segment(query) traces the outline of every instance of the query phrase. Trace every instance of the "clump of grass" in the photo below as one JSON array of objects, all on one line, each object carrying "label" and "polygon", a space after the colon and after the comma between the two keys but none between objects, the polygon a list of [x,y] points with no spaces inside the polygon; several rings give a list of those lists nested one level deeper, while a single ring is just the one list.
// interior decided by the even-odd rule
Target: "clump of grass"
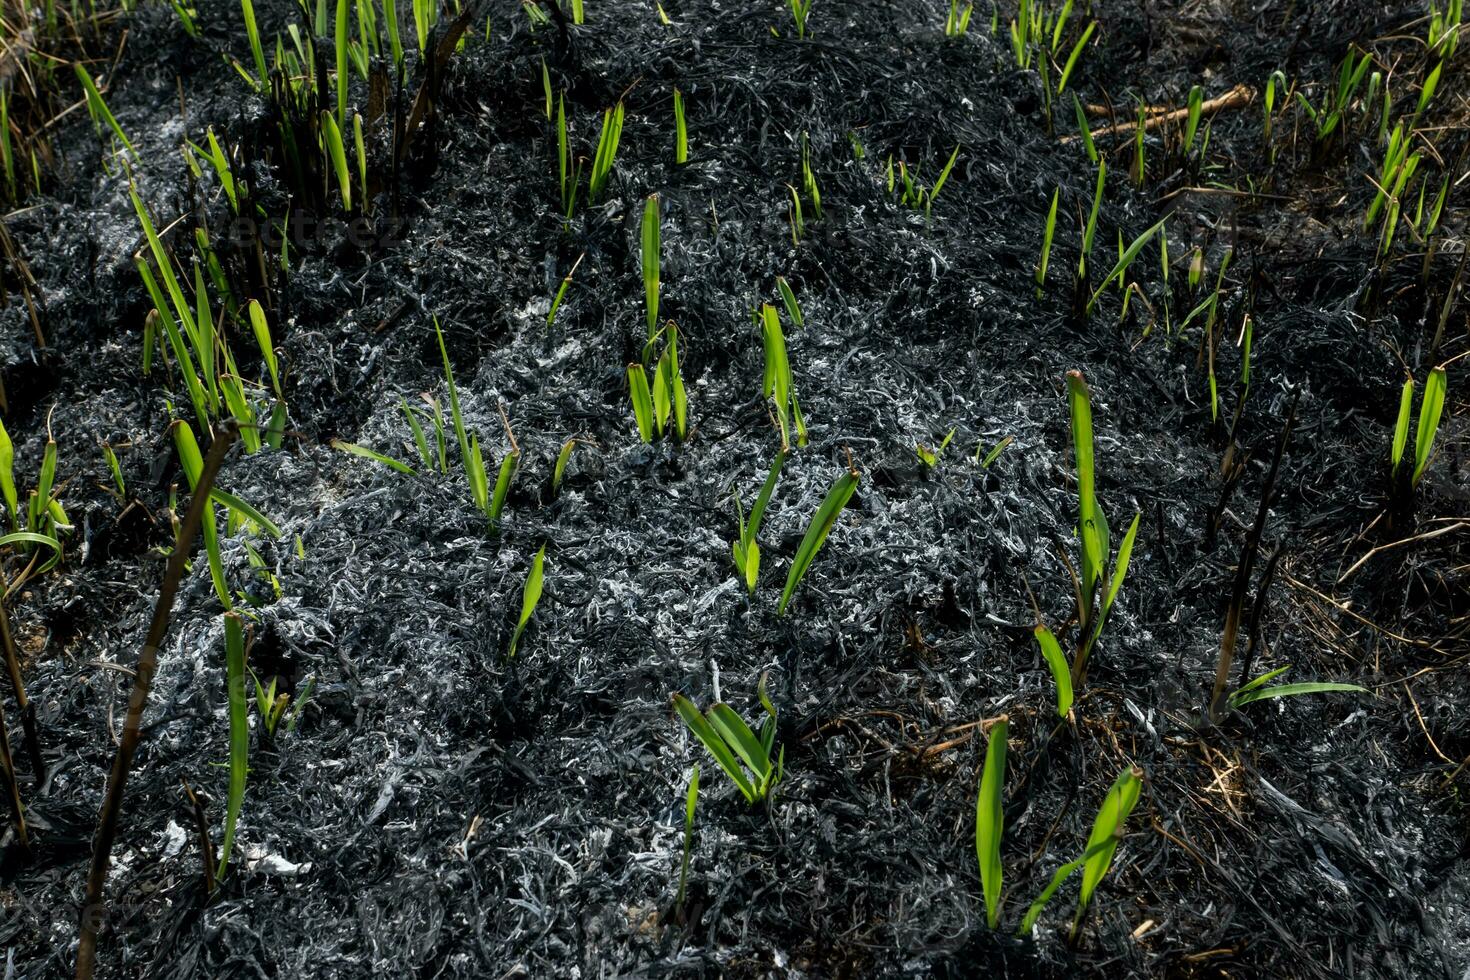
[{"label": "clump of grass", "polygon": [[[1083,855],[1059,867],[1046,887],[1029,906],[1016,933],[1022,936],[1028,935],[1055,894],[1070,876],[1081,869],[1083,876],[1070,937],[1074,941],[1096,889],[1110,867],[1127,820],[1141,795],[1144,772],[1135,766],[1121,771],[1099,807]],[[994,930],[1000,923],[1004,872],[1000,854],[1004,828],[1003,790],[1007,753],[1008,719],[1004,714],[992,723],[977,794],[974,842],[986,909],[986,924]]]},{"label": "clump of grass", "polygon": [[652,381],[644,364],[637,362],[629,363],[627,370],[631,400],[640,440],[647,444],[670,431],[683,441],[688,435],[688,413],[687,394],[680,367],[678,347],[679,330],[671,320],[663,329],[651,337],[644,349],[645,359],[650,359],[658,341],[663,340],[663,348],[652,369]]},{"label": "clump of grass", "polygon": [[788,0],[798,39],[806,39],[808,20],[813,0]]},{"label": "clump of grass", "polygon": [[820,220],[822,216],[822,201],[819,185],[812,165],[808,135],[803,132],[800,147],[800,172],[802,188],[800,192],[792,185],[787,185],[791,200],[789,208],[789,221],[792,233],[793,245],[797,246],[805,233],[807,215],[813,220]]},{"label": "clump of grass", "polygon": [[137,661],[128,708],[101,809],[80,916],[81,927],[76,959],[78,980],[86,980],[94,974],[99,925],[105,912],[104,893],[126,785],[142,734],[142,717],[157,667],[158,651],[163,647],[172,610],[189,552],[202,524],[208,499],[223,459],[239,433],[236,425],[228,422],[212,444],[203,465],[188,512],[179,527],[147,633]]},{"label": "clump of grass", "polygon": [[758,697],[766,715],[757,734],[726,704],[718,701],[702,713],[692,701],[682,694],[672,695],[674,708],[689,730],[731,779],[749,804],[767,802],[784,775],[784,746],[772,757],[777,727],[777,713],[766,692],[766,679],[763,675],[758,686]]},{"label": "clump of grass", "polygon": [[[209,493],[201,529],[211,577],[217,596],[227,611],[233,607],[232,594],[225,577],[215,509],[216,503],[225,507],[227,514],[226,530],[230,533],[245,527],[250,527],[273,538],[280,538],[281,529],[254,507],[242,499],[215,486]],[[173,424],[173,434],[177,452],[191,491],[197,491],[206,461],[192,428],[186,422],[178,421]]]},{"label": "clump of grass", "polygon": [[1371,52],[1350,50],[1339,68],[1336,85],[1327,91],[1320,106],[1313,106],[1304,93],[1299,90],[1295,93],[1299,104],[1306,113],[1313,126],[1315,142],[1320,151],[1341,135],[1345,118],[1352,106],[1372,59]]},{"label": "clump of grass", "polygon": [[[130,188],[130,196],[147,244],[147,254],[135,257],[135,264],[153,307],[145,326],[143,372],[149,373],[155,345],[164,352],[165,361],[171,352],[201,432],[213,429],[226,415],[238,420],[246,450],[256,452],[265,446],[280,448],[287,416],[279,366],[265,313],[258,301],[250,300],[242,313],[218,268],[218,261],[202,232],[195,238],[204,260],[194,262],[192,282],[176,273],[174,257],[157,232],[148,210],[134,188]],[[244,378],[228,338],[227,324],[248,320],[275,396],[273,405],[255,396],[267,386]],[[226,299],[224,321],[216,322],[204,269]]]},{"label": "clump of grass", "polygon": [[1458,45],[1458,37],[1463,25],[1463,0],[1448,0],[1443,10],[1438,3],[1430,0],[1430,16],[1427,33],[1427,43],[1430,56],[1444,61],[1452,57]]},{"label": "clump of grass", "polygon": [[59,451],[57,442],[48,429],[47,438],[34,487],[27,495],[23,506],[16,477],[14,445],[2,422],[0,422],[0,490],[11,531],[0,537],[0,542],[22,554],[39,554],[38,549],[45,548],[48,557],[37,565],[31,574],[41,574],[54,568],[62,559],[62,538],[74,528],[59,497],[60,489],[56,482]]},{"label": "clump of grass", "polygon": [[1402,386],[1395,427],[1389,455],[1392,495],[1400,507],[1406,506],[1432,458],[1433,445],[1440,425],[1447,388],[1446,367],[1440,364],[1428,372],[1420,402],[1417,423],[1414,429],[1413,456],[1406,457],[1416,383],[1411,375],[1406,378]]},{"label": "clump of grass", "polygon": [[434,323],[450,399],[451,422],[461,453],[461,463],[475,506],[487,516],[493,530],[497,531],[513,475],[519,463],[521,452],[502,410],[502,418],[510,448],[501,461],[492,491],[478,436],[466,428],[461,411],[457,387],[454,381],[442,330],[436,317]]},{"label": "clump of grass", "polygon": [[946,37],[961,37],[967,33],[973,11],[974,2],[968,2],[961,9],[960,0],[950,0],[944,31]]},{"label": "clump of grass", "polygon": [[916,444],[915,449],[916,454],[925,467],[930,470],[936,468],[944,452],[958,430],[952,427],[936,447],[930,448],[922,444]]},{"label": "clump of grass", "polygon": [[605,110],[598,143],[589,174],[588,193],[589,202],[595,203],[603,197],[615,163],[621,137],[625,113],[623,101],[619,101],[615,107]]},{"label": "clump of grass", "polygon": [[927,188],[917,179],[917,172],[911,172],[903,161],[899,161],[896,174],[891,155],[888,160],[887,183],[889,192],[894,193],[897,187],[901,203],[924,212],[926,219],[930,216],[933,202],[947,181],[958,157],[961,147],[957,144],[932,186]]}]

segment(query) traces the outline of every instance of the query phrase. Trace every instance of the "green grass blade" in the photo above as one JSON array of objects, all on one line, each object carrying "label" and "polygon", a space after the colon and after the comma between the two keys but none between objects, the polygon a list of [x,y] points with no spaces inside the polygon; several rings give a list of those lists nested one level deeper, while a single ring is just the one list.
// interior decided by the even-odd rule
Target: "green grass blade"
[{"label": "green grass blade", "polygon": [[58,558],[62,553],[61,543],[52,536],[31,531],[18,531],[0,536],[0,547],[5,547],[22,544],[43,546],[51,549]]},{"label": "green grass blade", "polygon": [[492,522],[498,522],[505,504],[512,478],[519,462],[519,451],[513,448],[502,460],[498,472],[493,494],[489,505],[488,516]]},{"label": "green grass blade", "polygon": [[1244,687],[1229,698],[1231,708],[1238,708],[1255,701],[1307,694],[1337,692],[1348,692],[1371,693],[1368,689],[1354,684],[1327,682],[1301,682],[1268,687],[1259,687],[1248,690]]},{"label": "green grass blade", "polygon": [[796,328],[801,329],[805,327],[804,318],[799,306],[794,292],[785,278],[777,275],[776,280],[777,288],[792,323]]},{"label": "green grass blade", "polygon": [[216,487],[211,492],[211,499],[225,507],[240,517],[253,523],[263,532],[273,539],[281,537],[282,529],[255,507],[239,497]]},{"label": "green grass blade", "polygon": [[653,194],[646,199],[641,228],[641,263],[645,294],[647,333],[650,343],[657,332],[660,286],[660,208],[658,194]]},{"label": "green grass blade", "polygon": [[739,757],[756,777],[755,783],[758,788],[768,781],[771,771],[770,760],[764,748],[745,722],[725,703],[714,703],[708,711],[707,717],[713,727],[725,742]]},{"label": "green grass blade", "polygon": [[381,464],[406,475],[415,475],[415,470],[410,466],[398,460],[361,445],[335,439],[329,444],[336,449]]},{"label": "green grass blade", "polygon": [[932,204],[947,181],[957,159],[961,146],[957,144],[946,164],[928,193],[926,207]]},{"label": "green grass blade", "polygon": [[130,140],[126,136],[116,118],[106,104],[92,77],[79,62],[74,65],[75,72],[84,89],[89,110],[94,120],[100,124],[105,123],[134,159],[140,159]]},{"label": "green grass blade", "polygon": [[1054,191],[1045,225],[1042,249],[1040,258],[1035,275],[1037,286],[1037,293],[1039,297],[1045,284],[1054,237],[1059,201],[1059,187]]},{"label": "green grass blade", "polygon": [[[248,770],[248,749],[249,737],[247,719],[245,644],[243,620],[237,613],[227,612],[224,617],[230,739],[229,785],[223,838],[218,865],[218,877],[224,878],[232,852],[238,819],[243,804]],[[258,708],[264,712],[266,706],[258,704]]]},{"label": "green grass blade", "polygon": [[1034,630],[1034,634],[1056,684],[1057,690],[1057,712],[1059,716],[1065,718],[1073,702],[1073,690],[1071,680],[1071,669],[1053,633],[1044,625],[1037,625]]},{"label": "green grass blade", "polygon": [[1074,936],[1089,906],[1096,888],[1110,867],[1126,821],[1138,801],[1142,788],[1143,771],[1136,767],[1122,770],[1107,794],[1094,822],[1086,849],[1093,855],[1085,860],[1077,908],[1073,924]]},{"label": "green grass blade", "polygon": [[[348,65],[348,0],[337,0],[334,31],[335,41],[337,105],[335,122],[338,127],[345,126],[349,76]],[[340,135],[337,144],[340,146]]]},{"label": "green grass blade", "polygon": [[688,159],[688,141],[686,119],[682,93],[675,87],[673,94],[673,100],[675,120],[675,163],[681,165],[686,163]]},{"label": "green grass blade", "polygon": [[1102,573],[1101,562],[1106,560],[1107,549],[1105,543],[1099,550],[1095,536],[1104,526],[1095,493],[1095,465],[1093,428],[1090,393],[1082,373],[1074,370],[1066,375],[1075,463],[1078,482],[1079,518],[1078,531],[1082,544],[1082,586],[1085,608],[1082,612],[1088,621],[1094,591]]},{"label": "green grass blade", "polygon": [[1286,665],[1263,674],[1239,688],[1231,697],[1232,703],[1237,696],[1259,688],[1291,669],[1291,665]]},{"label": "green grass blade", "polygon": [[754,543],[766,509],[788,455],[787,451],[778,451],[760,491],[751,509],[743,530],[742,538],[748,543]]},{"label": "green grass blade", "polygon": [[256,339],[271,378],[273,389],[278,399],[282,397],[277,359],[264,311],[257,300],[252,299],[247,304],[248,315]]},{"label": "green grass blade", "polygon": [[553,472],[552,487],[553,494],[557,493],[564,477],[565,471],[577,442],[576,438],[569,438],[562,446],[555,463]]},{"label": "green grass blade", "polygon": [[1098,298],[1109,283],[1116,278],[1120,280],[1123,274],[1142,249],[1165,225],[1167,217],[1156,223],[1140,235],[1131,243],[1120,257],[1117,263],[1104,279],[1087,303],[1087,308],[1089,312]]},{"label": "green grass blade", "polygon": [[1096,166],[1099,159],[1098,154],[1084,110],[1074,91],[1072,98],[1079,135],[1090,162]]},{"label": "green grass blade", "polygon": [[630,394],[640,438],[643,443],[651,443],[653,439],[654,415],[652,396],[646,372],[641,364],[629,363],[627,370],[630,388]]},{"label": "green grass blade", "polygon": [[521,637],[526,629],[539,602],[543,591],[545,544],[543,544],[534,557],[523,589],[522,606],[517,626],[512,636],[507,657],[514,657]]},{"label": "green grass blade", "polygon": [[991,729],[977,799],[975,830],[975,845],[987,914],[987,925],[993,929],[998,925],[1003,881],[1003,868],[1000,858],[1000,848],[1004,819],[1002,796],[1006,764],[1008,719],[1003,715]]},{"label": "green grass blade", "polygon": [[695,817],[699,792],[700,766],[696,763],[692,768],[692,772],[686,793],[684,831],[684,843],[680,874],[675,904],[675,908],[681,908],[685,897],[690,861]]},{"label": "green grass blade", "polygon": [[857,488],[860,475],[854,470],[848,470],[837,480],[820,506],[801,543],[793,560],[778,608],[778,614],[783,614],[797,586],[803,578],[843,509]]},{"label": "green grass blade", "polygon": [[13,443],[1,421],[0,424],[0,495],[2,495],[13,526],[17,523],[19,501],[18,492],[14,477],[14,452]]},{"label": "green grass blade", "polygon": [[1446,370],[1442,365],[1431,370],[1426,380],[1421,402],[1415,440],[1415,467],[1411,481],[1417,484],[1430,460],[1433,443],[1440,424],[1446,393]]},{"label": "green grass blade", "polygon": [[1114,562],[1107,594],[1104,600],[1098,620],[1097,630],[1100,629],[1120,591],[1127,572],[1141,517],[1141,512],[1136,514],[1120,546]]},{"label": "green grass blade", "polygon": [[734,782],[748,803],[755,803],[759,798],[747,775],[723,740],[696,706],[686,697],[681,694],[675,694],[672,699],[675,709],[690,731]]},{"label": "green grass blade", "polygon": [[1017,935],[1024,936],[1030,933],[1039,917],[1064,882],[1075,872],[1085,866],[1086,862],[1097,855],[1112,842],[1108,841],[1089,848],[1084,852],[1083,856],[1058,868],[1049,883],[1029,907],[1017,931]]}]

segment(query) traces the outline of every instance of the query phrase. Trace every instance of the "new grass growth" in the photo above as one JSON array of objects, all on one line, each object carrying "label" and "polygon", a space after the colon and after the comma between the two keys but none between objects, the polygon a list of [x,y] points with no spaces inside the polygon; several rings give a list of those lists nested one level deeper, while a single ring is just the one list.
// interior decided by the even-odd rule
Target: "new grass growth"
[{"label": "new grass growth", "polygon": [[514,657],[520,640],[529,623],[542,596],[544,576],[544,563],[546,546],[544,543],[533,558],[523,589],[522,604],[517,625],[512,635],[507,657]]},{"label": "new grass growth", "polygon": [[652,378],[644,363],[634,362],[627,366],[630,396],[640,440],[646,444],[671,432],[682,441],[688,436],[688,412],[687,393],[680,368],[678,343],[679,330],[671,320],[663,329],[652,336],[644,349],[645,361],[651,360],[658,341],[663,340],[662,352],[652,366]]},{"label": "new grass growth", "polygon": [[[1096,889],[1110,867],[1125,824],[1141,794],[1144,771],[1134,766],[1121,771],[1100,806],[1082,855],[1058,868],[1048,885],[1029,906],[1016,933],[1027,936],[1062,884],[1079,869],[1084,873],[1070,935],[1075,940]],[[999,927],[1004,879],[1004,871],[1000,853],[1004,830],[1003,788],[1007,755],[1008,719],[1003,714],[991,727],[977,795],[974,842],[989,928]]]},{"label": "new grass growth", "polygon": [[1432,457],[1432,450],[1442,417],[1447,386],[1446,367],[1440,364],[1429,371],[1420,401],[1417,424],[1414,428],[1413,457],[1407,456],[1413,399],[1416,385],[1412,376],[1407,376],[1402,386],[1398,412],[1389,456],[1392,493],[1401,501],[1409,497],[1422,478]]},{"label": "new grass growth", "polygon": [[732,544],[732,553],[735,567],[749,594],[754,594],[759,574],[761,551],[757,539],[763,517],[788,455],[788,451],[782,450],[776,454],[765,480],[747,517],[742,512],[738,492],[733,495],[735,503],[739,532],[737,541]]},{"label": "new grass growth", "polygon": [[795,391],[785,337],[776,307],[763,303],[759,315],[764,351],[764,370],[762,384],[762,398],[772,405],[780,435],[782,452],[789,450],[793,429],[798,447],[807,443],[807,430]]},{"label": "new grass growth", "polygon": [[672,695],[673,706],[685,725],[731,779],[749,804],[765,803],[782,778],[784,769],[784,745],[774,759],[772,755],[777,726],[777,713],[766,692],[766,678],[763,674],[758,686],[758,698],[766,714],[757,735],[727,704],[718,701],[702,713],[692,701],[682,694]]},{"label": "new grass growth", "polygon": [[857,488],[860,475],[849,459],[848,468],[835,482],[813,517],[794,557],[777,611],[778,615],[784,614],[797,587],[807,572],[841,513]]},{"label": "new grass growth", "polygon": [[1109,525],[1096,493],[1094,445],[1090,391],[1080,371],[1070,371],[1066,377],[1078,484],[1078,524],[1080,577],[1076,580],[1078,637],[1071,675],[1075,685],[1085,679],[1088,658],[1102,631],[1125,578],[1141,515],[1136,514],[1115,555],[1112,550]]}]

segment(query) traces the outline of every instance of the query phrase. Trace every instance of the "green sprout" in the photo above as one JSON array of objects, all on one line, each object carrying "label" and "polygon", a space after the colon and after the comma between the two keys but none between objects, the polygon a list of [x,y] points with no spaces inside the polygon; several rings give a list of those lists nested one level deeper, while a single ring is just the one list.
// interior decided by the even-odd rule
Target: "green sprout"
[{"label": "green sprout", "polygon": [[625,113],[623,102],[619,101],[615,107],[604,112],[601,132],[589,176],[588,193],[589,201],[596,202],[603,196],[617,155]]},{"label": "green sprout", "polygon": [[544,575],[544,564],[546,545],[543,544],[534,557],[523,588],[522,605],[517,625],[512,636],[507,656],[513,658],[521,637],[526,629],[542,596]]},{"label": "green sprout", "polygon": [[688,162],[688,137],[684,102],[682,94],[676,87],[673,92],[673,102],[675,121],[675,164],[682,165]]},{"label": "green sprout", "polygon": [[999,856],[1004,823],[1002,794],[1006,764],[1008,717],[1002,714],[991,726],[977,799],[975,827],[975,848],[986,908],[987,926],[993,930],[998,926],[1004,870]]},{"label": "green sprout", "polygon": [[967,33],[974,6],[973,2],[968,3],[961,9],[959,0],[950,0],[944,31],[945,37],[958,37],[963,36]]},{"label": "green sprout", "polygon": [[1141,515],[1136,514],[1115,555],[1111,549],[1109,526],[1095,491],[1094,448],[1090,392],[1080,371],[1070,371],[1067,381],[1078,482],[1078,529],[1081,575],[1077,582],[1078,642],[1071,673],[1075,684],[1085,678],[1088,658],[1099,637],[1125,578]]},{"label": "green sprout", "polygon": [[661,245],[659,200],[656,193],[646,199],[641,225],[641,265],[645,296],[647,331],[650,343],[657,331],[660,291],[660,257]]},{"label": "green sprout", "polygon": [[794,426],[797,445],[804,446],[807,441],[807,430],[794,389],[793,378],[784,335],[776,308],[764,303],[759,314],[765,356],[762,389],[762,400],[774,400],[775,416],[779,427],[783,451],[789,448],[791,431]]},{"label": "green sprout", "polygon": [[739,533],[737,542],[732,543],[732,553],[735,566],[749,593],[754,594],[758,578],[761,552],[756,539],[767,507],[788,455],[787,451],[783,450],[777,453],[759,493],[751,508],[748,518],[742,514],[738,494],[734,495]]},{"label": "green sprout", "polygon": [[800,544],[793,560],[778,608],[778,615],[784,614],[795,591],[857,487],[860,475],[849,459],[847,470],[838,478],[817,510]]},{"label": "green sprout", "polygon": [[1434,367],[1428,374],[1420,402],[1417,425],[1415,429],[1412,468],[1405,465],[1415,382],[1411,375],[1403,383],[1393,439],[1390,449],[1390,475],[1395,488],[1395,495],[1401,497],[1411,493],[1421,479],[1432,457],[1432,449],[1442,416],[1447,386],[1445,365]]},{"label": "green sprout", "polygon": [[758,689],[759,700],[767,715],[757,735],[727,704],[718,701],[702,714],[693,702],[682,694],[674,694],[672,700],[676,711],[688,729],[706,749],[735,784],[750,805],[767,801],[784,773],[784,745],[773,761],[772,755],[777,726],[777,713],[766,692],[766,679],[763,674]]}]

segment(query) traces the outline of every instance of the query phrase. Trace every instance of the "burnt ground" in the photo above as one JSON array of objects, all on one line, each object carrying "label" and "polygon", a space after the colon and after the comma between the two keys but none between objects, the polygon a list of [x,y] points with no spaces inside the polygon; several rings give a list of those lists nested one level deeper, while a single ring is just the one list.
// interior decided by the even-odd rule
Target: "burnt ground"
[{"label": "burnt ground", "polygon": [[[1149,245],[1136,274],[1154,308],[1179,322],[1200,299],[1184,273],[1198,246],[1208,289],[1228,248],[1216,365],[1227,419],[1241,391],[1234,335],[1248,313],[1255,324],[1251,387],[1235,437],[1251,459],[1238,488],[1222,496],[1223,425],[1212,423],[1198,318],[1176,339],[1111,290],[1089,320],[1074,316],[1068,286],[1094,178],[1066,104],[1049,133],[1039,78],[1019,70],[984,8],[964,38],[943,37],[943,5],[817,0],[801,42],[781,4],[681,4],[590,0],[569,48],[512,3],[493,3],[448,66],[435,132],[396,183],[404,224],[392,241],[357,250],[333,230],[302,244],[269,301],[293,429],[282,451],[232,452],[219,481],[281,524],[283,538],[225,538],[227,577],[255,596],[253,668],[308,698],[293,732],[253,737],[236,872],[206,906],[184,778],[204,793],[217,842],[227,784],[228,734],[220,604],[198,559],[176,605],[114,851],[102,976],[878,976],[1461,977],[1470,966],[1470,856],[1466,856],[1467,650],[1467,438],[1463,367],[1451,364],[1445,420],[1411,528],[1384,526],[1387,457],[1401,377],[1470,350],[1458,304],[1438,350],[1430,339],[1464,247],[1463,187],[1452,188],[1433,260],[1406,233],[1383,264],[1361,222],[1382,152],[1362,119],[1326,152],[1315,151],[1299,109],[1278,114],[1274,163],[1263,150],[1260,100],[1213,115],[1206,153],[1181,160],[1169,129],[1150,135],[1144,185],[1128,180],[1133,135],[1098,139],[1111,167],[1097,232],[1101,259],[1169,212],[1169,286]],[[7,832],[0,926],[10,977],[70,973],[91,839],[138,649],[162,578],[170,487],[182,481],[167,425],[186,398],[140,364],[146,298],[131,259],[143,243],[123,174],[79,110],[57,123],[58,163],[42,192],[4,219],[37,282],[45,351],[18,301],[3,311],[6,415],[23,487],[32,485],[48,426],[60,445],[61,497],[75,526],[62,566],[17,590],[9,604],[50,772],[39,786],[12,730],[36,852],[28,859]],[[1183,106],[1190,86],[1260,88],[1276,67],[1318,100],[1353,42],[1373,50],[1406,112],[1423,75],[1422,8],[1343,2],[1096,4],[1097,34],[1069,84],[1090,104]],[[92,49],[114,113],[139,150],[133,178],[163,224],[190,210],[222,221],[219,190],[191,183],[178,148],[210,126],[233,146],[258,147],[270,119],[220,53],[249,60],[236,5],[201,4],[199,39],[156,3],[115,22]],[[1054,685],[1032,639],[1033,603],[1057,630],[1070,616],[1076,492],[1063,375],[1080,368],[1094,391],[1100,494],[1116,528],[1141,511],[1139,546],[1070,723],[1053,736]],[[1298,406],[1262,548],[1282,556],[1264,597],[1256,671],[1292,664],[1290,679],[1357,682],[1371,691],[1260,701],[1210,727],[1202,719],[1232,582],[1292,397]],[[442,323],[468,420],[498,463],[503,405],[523,452],[500,535],[489,534],[458,469],[407,476],[328,447],[339,438],[415,461],[399,398],[445,394],[432,320]],[[775,276],[791,281],[808,325],[787,335],[810,442],[788,461],[761,534],[766,568],[753,600],[733,578],[734,489],[748,507],[779,442],[758,396],[763,353],[750,308],[776,299]],[[678,322],[694,432],[686,442],[638,443],[624,373],[644,338],[637,218],[654,191],[663,206],[663,314]],[[767,670],[788,774],[768,807],[750,808],[670,712],[670,693],[723,698],[749,718]],[[1107,785],[1129,763],[1147,772],[1146,789],[1078,942],[1066,943],[1075,879],[1025,939],[1009,938],[1027,903],[1082,845]],[[576,151],[591,156],[601,112],[625,92],[627,121],[608,200],[560,221],[554,132],[542,114],[541,59],[568,100]],[[987,930],[972,840],[982,720],[1010,716],[1004,929]],[[787,562],[850,451],[863,480],[785,616],[774,613]],[[1462,177],[1464,55],[1451,60],[1425,126],[1437,154],[1425,172]],[[931,180],[957,143],[960,157],[927,222],[884,186],[889,153]],[[686,916],[670,916],[682,843],[683,792],[693,763],[704,765]],[[785,210],[807,137],[825,211],[793,247]],[[505,656],[531,555],[547,544],[546,593],[514,660]],[[1059,186],[1062,214],[1046,291],[1032,282],[1048,202]],[[692,159],[673,165],[673,86],[686,96]],[[259,157],[250,175],[279,218],[289,190]],[[553,328],[544,318],[559,279],[585,253]],[[580,437],[559,496],[548,487],[558,448]],[[116,495],[98,440],[118,448],[128,496]],[[259,5],[267,36],[300,14],[281,3]],[[1443,533],[1389,550],[1342,577],[1371,547],[1439,529]],[[914,450],[955,436],[932,471]],[[278,589],[249,564],[246,540],[263,556]],[[1012,438],[988,470],[972,457]]]}]

